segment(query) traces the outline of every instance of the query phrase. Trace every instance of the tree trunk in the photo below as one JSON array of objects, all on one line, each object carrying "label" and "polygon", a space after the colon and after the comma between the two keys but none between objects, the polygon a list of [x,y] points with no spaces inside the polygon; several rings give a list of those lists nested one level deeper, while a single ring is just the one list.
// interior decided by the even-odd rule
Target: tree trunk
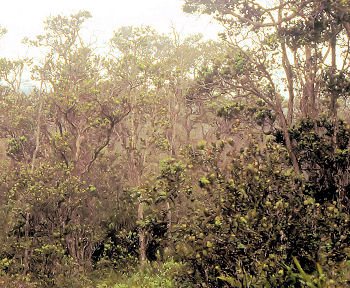
[{"label": "tree trunk", "polygon": [[288,125],[291,125],[293,121],[294,111],[294,85],[293,74],[292,70],[287,54],[285,46],[285,44],[282,45],[284,46],[283,53],[283,58],[285,58],[283,62],[284,64],[284,69],[286,74],[288,86],[289,99],[288,100],[288,110],[287,121]]},{"label": "tree trunk", "polygon": [[170,206],[169,201],[166,202],[167,218],[167,229],[169,232],[172,224],[172,212]]},{"label": "tree trunk", "polygon": [[[333,119],[334,124],[333,143],[333,148],[334,152],[336,151],[338,147],[338,143],[337,138],[339,130],[339,123],[337,113],[337,97],[336,93],[332,92],[330,96],[331,98],[331,103],[330,112]],[[336,36],[334,35],[331,40],[330,42],[331,48],[331,54],[332,64],[331,62],[332,68],[331,73],[335,73],[336,71]]]},{"label": "tree trunk", "polygon": [[35,168],[35,163],[38,151],[39,151],[40,143],[41,122],[41,113],[43,104],[42,93],[42,89],[43,81],[41,81],[39,93],[39,100],[40,102],[38,111],[37,122],[36,140],[36,144],[32,159],[31,171],[33,172]]},{"label": "tree trunk", "polygon": [[305,47],[305,55],[306,59],[305,61],[306,65],[305,84],[303,91],[303,94],[300,105],[301,106],[300,108],[302,112],[302,116],[306,118],[312,116],[316,115],[317,110],[316,103],[316,98],[314,86],[315,79],[314,75],[312,62],[311,47],[307,45]]},{"label": "tree trunk", "polygon": [[291,125],[293,121],[294,109],[294,83],[292,67],[289,60],[288,56],[285,42],[281,42],[282,54],[282,59],[283,69],[284,69],[287,80],[287,84],[289,96],[288,103],[288,110],[287,121],[288,125]]},{"label": "tree trunk", "polygon": [[143,226],[144,216],[143,198],[143,194],[139,196],[138,205],[138,220],[140,224],[139,225],[138,231],[139,235],[139,261],[141,265],[143,265],[146,259],[146,247],[145,230]]},{"label": "tree trunk", "polygon": [[30,215],[29,212],[26,212],[26,216],[25,229],[25,243],[24,260],[24,275],[26,275],[29,269],[29,219]]},{"label": "tree trunk", "polygon": [[291,141],[289,132],[288,131],[288,127],[286,119],[283,112],[280,100],[276,97],[277,110],[280,120],[280,122],[284,136],[285,140],[286,148],[291,159],[294,169],[297,174],[300,174],[300,169],[299,164],[296,157],[295,153],[294,153]]}]

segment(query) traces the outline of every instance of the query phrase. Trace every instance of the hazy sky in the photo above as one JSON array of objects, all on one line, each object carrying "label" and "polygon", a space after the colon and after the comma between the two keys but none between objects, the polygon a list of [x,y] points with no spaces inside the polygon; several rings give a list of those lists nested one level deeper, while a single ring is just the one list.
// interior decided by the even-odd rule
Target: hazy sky
[{"label": "hazy sky", "polygon": [[170,32],[172,24],[182,34],[196,33],[200,32],[211,38],[216,38],[219,28],[215,23],[210,23],[210,17],[189,15],[182,13],[183,0],[76,0],[7,0],[2,5],[0,12],[0,25],[9,31],[0,41],[0,57],[15,57],[30,56],[25,46],[21,45],[21,40],[25,37],[34,37],[42,32],[44,26],[43,21],[50,15],[54,16],[58,14],[69,15],[80,10],[87,10],[92,14],[92,18],[87,21],[85,25],[89,34],[97,36],[100,44],[107,41],[113,36],[113,31],[122,26],[132,25],[137,26],[142,24],[151,26],[160,32],[165,33]]}]

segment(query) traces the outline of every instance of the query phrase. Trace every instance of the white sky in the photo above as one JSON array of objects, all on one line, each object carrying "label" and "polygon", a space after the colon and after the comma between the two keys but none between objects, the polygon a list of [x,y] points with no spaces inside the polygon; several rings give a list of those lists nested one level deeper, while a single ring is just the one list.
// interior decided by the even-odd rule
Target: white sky
[{"label": "white sky", "polygon": [[183,0],[4,0],[0,12],[0,25],[9,31],[0,41],[0,57],[6,57],[15,58],[28,56],[28,49],[20,43],[25,36],[31,38],[43,32],[43,22],[49,15],[56,16],[57,14],[68,15],[73,14],[81,10],[87,10],[92,14],[92,18],[87,21],[85,25],[90,36],[96,35],[101,46],[113,36],[113,31],[123,26],[134,25],[132,26],[146,25],[150,25],[159,32],[163,33],[167,33],[171,31],[172,24],[181,35],[187,35],[193,33],[202,33],[208,38],[217,38],[217,34],[220,30],[219,26],[214,23],[210,23],[209,17],[184,14],[182,11]]}]

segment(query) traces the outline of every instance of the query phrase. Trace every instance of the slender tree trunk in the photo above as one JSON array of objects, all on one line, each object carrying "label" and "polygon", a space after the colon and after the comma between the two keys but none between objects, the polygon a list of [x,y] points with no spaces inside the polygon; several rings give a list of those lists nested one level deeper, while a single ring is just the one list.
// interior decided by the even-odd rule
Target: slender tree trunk
[{"label": "slender tree trunk", "polygon": [[279,117],[285,140],[286,147],[289,155],[291,159],[294,169],[297,174],[300,174],[300,167],[293,149],[291,141],[289,132],[288,131],[288,127],[286,119],[283,112],[282,107],[280,100],[276,97],[277,101],[276,99],[277,104],[276,106]]},{"label": "slender tree trunk", "polygon": [[[338,147],[338,143],[337,138],[339,130],[339,124],[337,112],[337,96],[334,92],[330,94],[331,100],[331,105],[330,110],[333,120],[334,124],[333,143],[333,148],[335,152]],[[336,71],[336,36],[334,35],[331,40],[330,43],[331,47],[332,69],[331,73],[335,73]]]},{"label": "slender tree trunk", "polygon": [[[289,96],[288,103],[288,108],[287,121],[288,125],[291,125],[293,120],[294,110],[294,83],[292,67],[289,60],[285,41],[284,40],[281,42],[282,54],[282,61],[283,69],[284,69],[287,80],[287,84]],[[280,8],[278,12],[278,21],[281,21],[282,17],[282,8]],[[283,0],[280,0],[281,7],[283,6],[284,2]],[[282,28],[281,25],[278,25],[278,30]]]},{"label": "slender tree trunk", "polygon": [[25,229],[25,243],[24,260],[24,274],[25,276],[28,272],[29,268],[29,219],[30,215],[29,212],[26,212],[26,216]]},{"label": "slender tree trunk", "polygon": [[[134,106],[136,102],[136,99],[134,95],[131,95],[132,106],[131,109],[131,124],[130,155],[129,162],[130,168],[130,172],[131,178],[134,182],[134,186],[136,186],[139,190],[140,182],[140,174],[137,167],[137,160],[135,155],[137,144],[137,132],[135,110]],[[139,223],[138,227],[139,245],[139,260],[140,266],[144,264],[146,260],[146,232],[143,224],[144,220],[144,208],[143,197],[142,192],[138,198],[138,219],[137,219]],[[139,163],[142,165],[146,162],[146,157],[143,158],[143,163]]]},{"label": "slender tree trunk", "polygon": [[[143,226],[139,224],[138,232],[139,234],[139,261],[142,266],[145,262],[146,258],[146,243],[145,230]],[[144,219],[144,212],[143,201],[143,197],[142,193],[139,197],[138,204],[138,221],[141,223],[143,223]]]},{"label": "slender tree trunk", "polygon": [[167,218],[167,230],[170,231],[172,223],[172,213],[169,201],[166,202]]},{"label": "slender tree trunk", "polygon": [[282,55],[283,67],[286,75],[288,88],[289,97],[288,102],[288,110],[287,121],[288,125],[291,125],[293,121],[294,107],[294,84],[293,73],[291,65],[289,60],[288,57],[285,43],[284,42],[281,44],[282,48]]},{"label": "slender tree trunk", "polygon": [[315,94],[314,87],[314,75],[313,70],[311,49],[312,49],[310,46],[306,45],[305,48],[306,65],[305,84],[303,91],[303,96],[301,100],[301,106],[302,116],[306,118],[307,117],[315,115],[317,111]]},{"label": "slender tree trunk", "polygon": [[175,154],[175,147],[176,131],[177,115],[173,118],[175,118],[172,125],[173,125],[172,129],[171,142],[171,156],[175,156],[176,152]]},{"label": "slender tree trunk", "polygon": [[74,158],[75,163],[77,163],[79,159],[81,151],[81,146],[83,139],[84,141],[84,136],[80,134],[82,133],[80,131],[78,128],[78,133],[75,145],[76,146],[76,150]]},{"label": "slender tree trunk", "polygon": [[39,151],[40,143],[41,124],[41,113],[43,104],[42,93],[42,88],[43,82],[42,80],[40,84],[39,97],[39,101],[40,101],[37,118],[37,123],[36,140],[36,144],[32,159],[31,170],[32,171],[34,171],[35,167],[35,163],[38,151]]}]

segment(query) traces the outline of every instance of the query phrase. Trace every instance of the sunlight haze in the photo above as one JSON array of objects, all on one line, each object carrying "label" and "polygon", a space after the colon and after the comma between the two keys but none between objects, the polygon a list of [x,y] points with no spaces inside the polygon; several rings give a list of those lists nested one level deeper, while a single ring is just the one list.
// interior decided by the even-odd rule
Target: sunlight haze
[{"label": "sunlight haze", "polygon": [[195,33],[201,33],[205,34],[206,38],[216,38],[217,34],[220,30],[218,25],[214,23],[210,23],[209,17],[184,14],[182,10],[183,0],[151,0],[111,1],[103,0],[97,1],[85,0],[70,0],[53,1],[35,0],[31,1],[15,0],[13,1],[7,1],[0,13],[0,26],[5,28],[9,31],[0,41],[0,57],[11,57],[13,58],[31,56],[26,46],[20,43],[25,36],[31,38],[43,32],[44,22],[48,16],[55,16],[59,14],[66,16],[77,13],[82,10],[87,10],[92,14],[92,18],[84,24],[87,41],[97,41],[97,46],[105,44],[113,35],[113,31],[123,26],[131,26],[149,25],[161,33],[171,33],[171,27],[175,27],[177,32],[183,36]]}]

